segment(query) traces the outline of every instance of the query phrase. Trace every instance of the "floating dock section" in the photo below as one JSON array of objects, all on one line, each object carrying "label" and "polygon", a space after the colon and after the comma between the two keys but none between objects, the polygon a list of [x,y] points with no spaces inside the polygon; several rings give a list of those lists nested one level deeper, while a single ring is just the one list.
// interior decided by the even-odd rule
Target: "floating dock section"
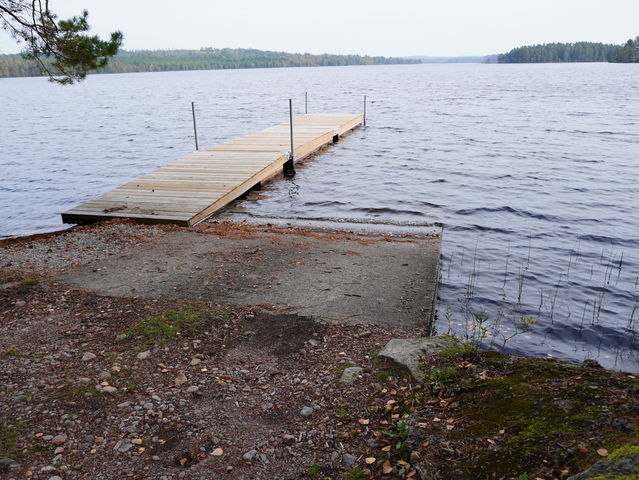
[{"label": "floating dock section", "polygon": [[[114,218],[129,218],[148,223],[174,223],[187,226],[193,225],[205,219],[257,185],[282,172],[290,154],[291,145],[289,121],[270,128],[194,152],[172,163],[62,213],[63,223],[82,223]],[[295,118],[293,122],[294,161],[298,161],[327,145],[337,141],[339,137],[363,123],[363,114],[350,114],[329,113],[325,114],[309,114]]]}]

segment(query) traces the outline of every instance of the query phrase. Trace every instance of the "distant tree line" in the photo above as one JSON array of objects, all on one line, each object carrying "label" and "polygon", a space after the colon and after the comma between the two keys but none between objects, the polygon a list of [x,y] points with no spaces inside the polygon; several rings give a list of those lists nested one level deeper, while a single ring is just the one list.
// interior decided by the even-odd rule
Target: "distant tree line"
[{"label": "distant tree line", "polygon": [[[198,50],[186,50],[122,51],[110,60],[107,66],[96,71],[100,73],[153,72],[160,71],[259,68],[322,66],[366,65],[421,63],[419,60],[376,56],[344,55],[323,54],[319,55],[265,51],[253,49],[229,49],[203,48]],[[36,62],[27,59],[19,55],[0,55],[0,77],[37,76],[42,74]]]},{"label": "distant tree line", "polygon": [[630,39],[622,46],[617,49],[615,56],[615,62],[622,63],[639,63],[639,35],[634,40]]},{"label": "distant tree line", "polygon": [[563,43],[551,43],[513,48],[510,52],[498,55],[498,63],[541,63],[564,62],[615,62],[624,63],[639,62],[639,37],[634,40],[630,39],[625,45],[619,45],[589,42]]}]

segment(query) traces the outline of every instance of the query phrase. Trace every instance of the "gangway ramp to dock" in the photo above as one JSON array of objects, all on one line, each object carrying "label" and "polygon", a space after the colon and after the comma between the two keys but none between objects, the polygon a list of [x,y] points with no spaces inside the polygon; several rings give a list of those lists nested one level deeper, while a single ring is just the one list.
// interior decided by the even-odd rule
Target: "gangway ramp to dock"
[{"label": "gangway ramp to dock", "polygon": [[[278,125],[194,152],[152,172],[62,213],[62,222],[67,223],[83,223],[113,218],[127,218],[149,223],[173,223],[189,226],[202,221],[255,186],[282,172],[291,148],[290,123],[285,122]],[[293,131],[294,161],[298,161],[336,140],[341,136],[363,123],[364,118],[362,114],[318,113],[304,115],[293,119]]]}]

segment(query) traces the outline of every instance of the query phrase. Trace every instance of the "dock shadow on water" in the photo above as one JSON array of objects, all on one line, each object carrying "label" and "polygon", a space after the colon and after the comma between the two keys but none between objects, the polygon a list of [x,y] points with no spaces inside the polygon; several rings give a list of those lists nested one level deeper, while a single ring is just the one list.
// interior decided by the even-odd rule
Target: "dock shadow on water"
[{"label": "dock shadow on water", "polygon": [[548,265],[543,238],[530,235],[526,241],[521,240],[514,245],[507,241],[501,255],[485,246],[483,235],[477,234],[474,241],[461,245],[454,242],[445,248],[442,263],[437,332],[458,335],[476,344],[520,355],[545,357],[576,361],[592,359],[609,368],[633,372],[639,371],[639,277],[636,271],[636,261],[619,246],[601,245],[596,255],[592,242],[578,240],[572,245],[561,250],[563,265]]}]

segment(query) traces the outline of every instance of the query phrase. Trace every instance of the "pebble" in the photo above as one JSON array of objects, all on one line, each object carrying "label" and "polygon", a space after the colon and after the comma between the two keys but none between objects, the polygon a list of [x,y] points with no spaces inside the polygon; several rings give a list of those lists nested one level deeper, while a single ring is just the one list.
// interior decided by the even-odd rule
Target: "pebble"
[{"label": "pebble", "polygon": [[188,381],[188,380],[185,374],[183,373],[179,373],[175,378],[174,383],[178,386],[182,385]]},{"label": "pebble", "polygon": [[285,434],[282,438],[285,444],[290,445],[294,443],[295,443],[296,439],[295,436],[289,434]]},{"label": "pebble", "polygon": [[202,361],[202,360],[196,357],[193,357],[190,363],[191,366],[195,366],[203,362]]},{"label": "pebble", "polygon": [[133,444],[127,440],[128,441],[124,441],[118,446],[117,450],[122,453],[124,453],[131,449],[133,446]]},{"label": "pebble", "polygon": [[312,407],[304,406],[300,412],[300,414],[301,416],[306,418],[311,416],[313,414],[314,410]]},{"label": "pebble", "polygon": [[48,478],[50,479],[47,480],[62,480],[61,476],[55,475]]},{"label": "pebble", "polygon": [[343,384],[349,385],[354,383],[363,370],[361,367],[349,367],[344,369],[339,381]]},{"label": "pebble", "polygon": [[82,357],[82,361],[90,361],[95,359],[98,356],[90,352],[85,352]]},{"label": "pebble", "polygon": [[345,453],[342,457],[342,462],[344,466],[348,468],[352,467],[355,463],[356,461],[356,457],[350,454]]},{"label": "pebble", "polygon": [[4,468],[17,466],[19,464],[14,460],[13,459],[6,457],[8,458],[0,458],[0,470]]},{"label": "pebble", "polygon": [[124,409],[130,407],[131,403],[130,401],[126,401],[117,405],[117,408]]},{"label": "pebble", "polygon": [[65,434],[59,434],[51,439],[51,443],[52,441],[53,445],[58,446],[64,444],[67,440],[68,436]]},{"label": "pebble", "polygon": [[137,354],[137,359],[142,360],[148,359],[150,357],[151,353],[151,352],[147,350],[148,351],[144,351]]},{"label": "pebble", "polygon": [[199,388],[198,386],[189,386],[186,391],[189,393],[194,393],[198,392]]},{"label": "pebble", "polygon": [[21,300],[17,300],[16,302],[15,300],[15,306],[17,307],[21,307],[27,304],[26,303],[26,302]]},{"label": "pebble", "polygon": [[244,454],[242,458],[246,461],[251,462],[257,453],[257,451],[255,450],[250,450]]},{"label": "pebble", "polygon": [[318,346],[320,343],[321,342],[315,339],[311,339],[307,342],[312,346]]},{"label": "pebble", "polygon": [[104,392],[111,394],[113,394],[117,392],[117,388],[112,386],[104,386],[103,389]]}]

